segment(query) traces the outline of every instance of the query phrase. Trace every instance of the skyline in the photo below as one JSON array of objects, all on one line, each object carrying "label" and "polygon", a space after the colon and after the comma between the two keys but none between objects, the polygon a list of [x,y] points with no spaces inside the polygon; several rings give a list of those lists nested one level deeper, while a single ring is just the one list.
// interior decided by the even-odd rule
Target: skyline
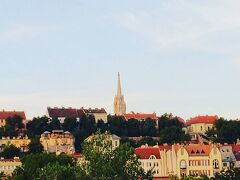
[{"label": "skyline", "polygon": [[127,111],[150,113],[155,112],[159,115],[166,113],[172,113],[185,119],[199,115],[216,115],[230,119],[240,118],[240,85],[237,80],[240,75],[240,56],[238,48],[240,44],[240,13],[238,9],[240,2],[236,0],[219,0],[195,2],[183,0],[157,1],[150,1],[146,4],[142,1],[122,1],[121,3],[108,1],[94,1],[94,3],[77,0],[70,1],[60,0],[48,1],[44,0],[40,2],[34,1],[16,1],[12,2],[0,1],[0,60],[1,64],[0,79],[2,85],[0,93],[0,109],[25,111],[28,118],[45,114],[47,107],[101,107],[106,108],[107,112],[113,113],[113,101],[117,91],[117,72],[121,73],[122,90],[127,106]]}]

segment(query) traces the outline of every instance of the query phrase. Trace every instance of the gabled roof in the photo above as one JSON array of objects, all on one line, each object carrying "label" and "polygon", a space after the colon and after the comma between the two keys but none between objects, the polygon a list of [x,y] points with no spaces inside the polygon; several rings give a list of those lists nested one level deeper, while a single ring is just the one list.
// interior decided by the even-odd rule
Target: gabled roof
[{"label": "gabled roof", "polygon": [[212,148],[211,145],[204,145],[192,144],[190,145],[185,145],[184,147],[188,153],[190,157],[191,156],[208,156],[210,153]]},{"label": "gabled roof", "polygon": [[24,120],[26,120],[26,117],[25,112],[21,111],[1,111],[0,114],[0,119],[4,119],[11,118],[15,116],[19,116]]},{"label": "gabled roof", "polygon": [[159,148],[157,147],[140,147],[135,149],[135,154],[139,156],[141,160],[142,159],[149,159],[151,155],[155,156],[157,160],[158,159],[160,159],[161,158]]},{"label": "gabled roof", "polygon": [[61,117],[68,118],[76,118],[78,117],[77,110],[74,108],[52,108],[48,107],[47,109],[48,111],[49,117],[54,118],[63,118]]},{"label": "gabled roof", "polygon": [[124,118],[127,120],[132,119],[144,119],[144,120],[149,118],[152,119],[157,119],[157,117],[155,113],[151,114],[146,114],[138,113],[134,114],[136,113],[130,113],[128,114],[124,114]]},{"label": "gabled roof", "polygon": [[189,126],[193,124],[197,124],[201,123],[208,124],[214,124],[215,121],[219,119],[218,116],[198,116],[193,118],[192,118],[186,122],[186,126]]}]

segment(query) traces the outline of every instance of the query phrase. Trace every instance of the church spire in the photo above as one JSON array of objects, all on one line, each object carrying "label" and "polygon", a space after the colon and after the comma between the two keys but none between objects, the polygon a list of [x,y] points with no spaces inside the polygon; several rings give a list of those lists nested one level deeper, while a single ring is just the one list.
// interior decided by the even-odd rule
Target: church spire
[{"label": "church spire", "polygon": [[122,95],[121,88],[120,75],[119,71],[118,73],[118,83],[117,92],[117,96],[121,97],[120,96]]},{"label": "church spire", "polygon": [[124,96],[122,95],[121,86],[120,78],[120,74],[118,71],[118,78],[117,93],[114,99],[114,111],[115,115],[120,116],[124,115],[125,113],[126,115],[126,104],[124,100]]}]

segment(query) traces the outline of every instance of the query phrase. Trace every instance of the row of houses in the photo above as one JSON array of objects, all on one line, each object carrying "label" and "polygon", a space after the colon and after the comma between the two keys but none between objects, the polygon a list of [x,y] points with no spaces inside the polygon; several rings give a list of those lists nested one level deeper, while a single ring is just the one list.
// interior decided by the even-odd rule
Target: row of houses
[{"label": "row of houses", "polygon": [[155,178],[167,178],[171,176],[176,176],[180,178],[191,175],[197,176],[206,175],[209,177],[213,177],[216,173],[220,173],[220,171],[230,169],[234,167],[240,167],[240,143],[236,144],[229,145],[213,144],[206,145],[192,144],[184,145],[179,144],[168,146],[170,145],[156,146],[150,147],[146,145],[135,149],[135,154],[139,156],[141,165],[145,171],[153,170]]}]

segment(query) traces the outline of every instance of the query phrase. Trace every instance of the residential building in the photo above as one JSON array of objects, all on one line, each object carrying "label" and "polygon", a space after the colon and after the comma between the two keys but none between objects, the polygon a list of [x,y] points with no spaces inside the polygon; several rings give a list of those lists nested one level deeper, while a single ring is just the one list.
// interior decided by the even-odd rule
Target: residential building
[{"label": "residential building", "polygon": [[44,148],[44,151],[48,153],[56,153],[57,155],[64,154],[70,155],[75,153],[74,142],[74,138],[72,134],[68,132],[64,132],[61,130],[53,130],[52,133],[45,131],[41,136],[40,141]]},{"label": "residential building", "polygon": [[54,107],[55,108],[48,107],[47,110],[46,116],[53,119],[58,118],[62,124],[64,122],[65,118],[71,118],[79,120],[81,117],[85,115],[86,116],[93,115],[97,123],[98,120],[103,120],[106,124],[107,120],[107,113],[105,109],[103,108],[83,108],[83,107],[78,109],[76,108],[69,107],[69,108],[60,107],[62,108]]},{"label": "residential building", "polygon": [[235,165],[235,167],[240,168],[240,143],[239,140],[236,144],[232,145],[232,150],[236,160]]},{"label": "residential building", "polygon": [[139,155],[141,164],[146,172],[153,168],[154,172],[154,178],[161,178],[168,177],[171,175],[177,175],[178,177],[182,177],[186,176],[191,175],[199,176],[204,174],[210,177],[214,176],[214,175],[222,170],[222,159],[220,151],[218,146],[214,144],[210,145],[198,145],[196,144],[182,145],[175,145],[169,146],[167,145],[150,147],[146,146],[143,146],[139,148],[135,149],[135,154]]},{"label": "residential building", "polygon": [[6,124],[6,120],[9,118],[13,118],[14,116],[18,116],[22,118],[22,122],[24,125],[25,127],[27,123],[27,121],[26,117],[25,112],[21,111],[6,111],[4,110],[0,112],[0,127],[4,127]]},{"label": "residential building", "polygon": [[231,169],[235,166],[236,160],[236,158],[234,154],[233,155],[232,145],[225,144],[219,148],[220,150],[220,151],[222,158],[223,170],[227,170]]},{"label": "residential building", "polygon": [[140,121],[143,121],[147,119],[151,119],[156,120],[158,119],[156,113],[149,114],[139,113],[127,113],[129,114],[124,114],[123,116],[125,120],[134,119],[136,119]]},{"label": "residential building", "polygon": [[18,137],[12,137],[14,138],[6,137],[2,137],[0,140],[0,151],[2,152],[4,148],[4,147],[8,146],[13,145],[18,148],[23,152],[27,152],[29,149],[29,147],[28,147],[31,141],[27,136],[24,137],[20,136]]},{"label": "residential building", "polygon": [[99,108],[93,108],[95,109],[90,108],[86,109],[87,108],[82,108],[78,110],[78,114],[82,113],[80,112],[81,110],[83,115],[84,114],[88,116],[90,115],[94,116],[94,117],[97,123],[98,120],[103,120],[105,124],[106,122],[107,124],[107,113],[105,109],[103,108],[97,109]]},{"label": "residential building", "polygon": [[199,141],[199,138],[203,140],[202,137],[205,133],[207,131],[214,127],[214,122],[218,120],[219,119],[218,116],[199,116],[192,118],[187,121],[185,125],[186,127],[186,133],[187,133],[191,136],[191,140],[194,142],[195,141]]},{"label": "residential building", "polygon": [[0,172],[2,172],[6,175],[11,175],[16,168],[17,167],[22,165],[22,164],[19,158],[17,157],[12,158],[14,159],[8,159],[0,158]]},{"label": "residential building", "polygon": [[118,72],[118,79],[117,94],[114,99],[114,114],[118,116],[122,116],[122,115],[126,114],[126,104],[124,100],[124,97],[122,93],[121,88],[120,75]]},{"label": "residential building", "polygon": [[[114,149],[120,146],[120,140],[121,138],[114,134],[108,134],[106,131],[105,135],[107,136],[106,140],[107,138],[107,141],[111,141],[112,145],[113,150]],[[90,136],[85,140],[89,141],[93,138],[94,138],[98,135],[92,135]]]}]

